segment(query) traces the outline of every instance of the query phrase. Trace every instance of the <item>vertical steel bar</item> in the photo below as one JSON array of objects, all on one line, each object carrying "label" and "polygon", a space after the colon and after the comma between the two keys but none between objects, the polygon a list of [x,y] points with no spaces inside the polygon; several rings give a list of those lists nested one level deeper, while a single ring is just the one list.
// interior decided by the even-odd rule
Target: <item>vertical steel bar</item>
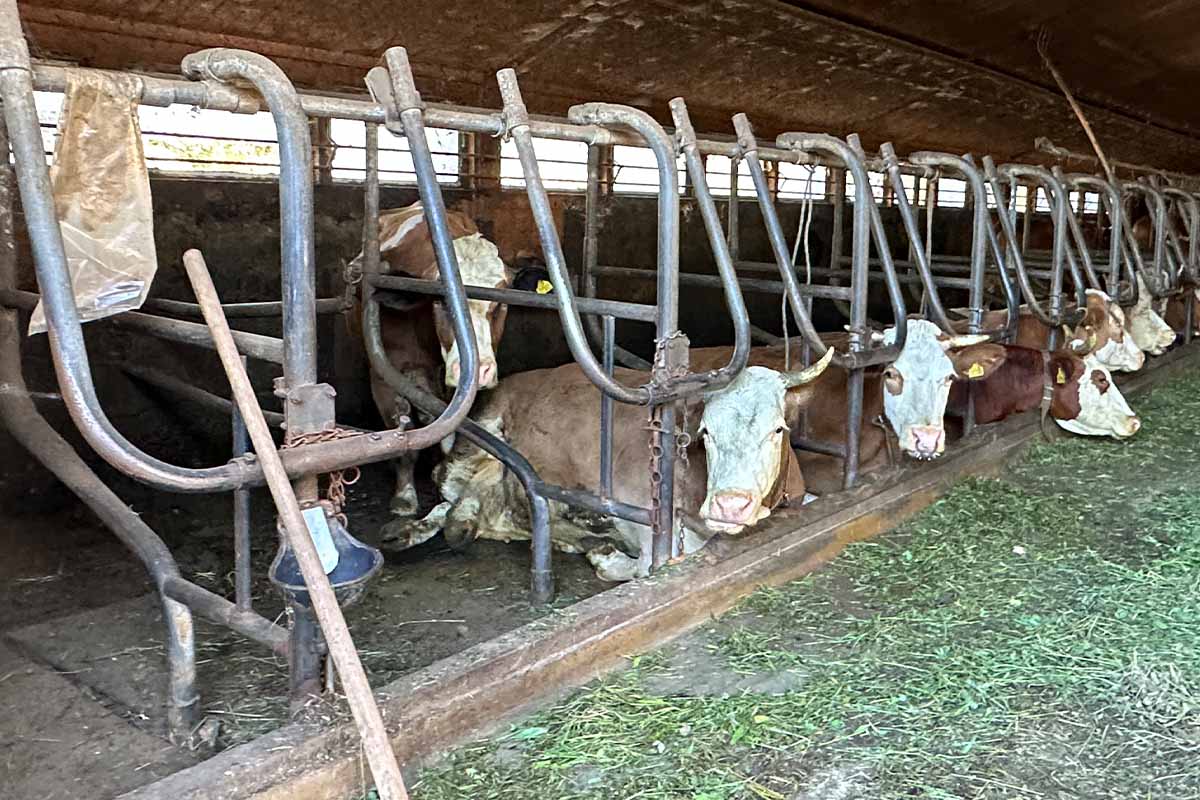
[{"label": "vertical steel bar", "polygon": [[739,183],[740,157],[731,157],[730,162],[730,172],[729,205],[727,211],[728,220],[727,243],[731,259],[736,264],[740,257],[740,206]]},{"label": "vertical steel bar", "polygon": [[[235,566],[235,603],[238,609],[244,611],[251,611],[252,603],[251,585],[252,581],[251,564],[251,498],[249,488],[243,487],[234,490],[233,495],[234,514],[233,523]],[[232,439],[232,454],[235,459],[249,453],[250,445],[245,423],[235,403],[231,407]],[[241,359],[243,369],[247,369],[244,355]]]},{"label": "vertical steel bar", "polygon": [[[601,393],[600,420],[600,497],[606,500],[612,498],[613,466],[612,460],[613,432],[612,425],[613,421],[614,399],[607,395]],[[609,314],[602,317],[603,333],[602,337],[603,347],[603,368],[606,375],[612,378],[614,367],[614,352],[615,318]]]}]

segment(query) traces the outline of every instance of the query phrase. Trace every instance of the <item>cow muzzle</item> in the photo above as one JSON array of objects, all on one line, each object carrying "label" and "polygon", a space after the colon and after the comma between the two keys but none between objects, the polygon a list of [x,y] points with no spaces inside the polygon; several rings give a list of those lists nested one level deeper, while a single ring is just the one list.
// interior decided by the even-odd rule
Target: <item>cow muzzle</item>
[{"label": "cow muzzle", "polygon": [[[494,388],[498,381],[498,371],[494,361],[482,361],[477,371],[479,388]],[[453,388],[459,385],[461,374],[461,366],[457,360],[447,366],[446,379],[446,385]]]},{"label": "cow muzzle", "polygon": [[903,440],[901,445],[906,454],[913,458],[920,460],[932,460],[943,454],[945,441],[945,432],[944,427],[931,425],[912,425],[905,428]]},{"label": "cow muzzle", "polygon": [[1114,437],[1120,439],[1132,437],[1140,430],[1141,425],[1139,417],[1135,415],[1132,415],[1127,417],[1115,426],[1113,434]]},{"label": "cow muzzle", "polygon": [[762,499],[750,492],[742,490],[726,490],[715,493],[705,505],[702,514],[706,523],[710,528],[726,533],[737,533],[746,526],[754,524],[758,520]]}]

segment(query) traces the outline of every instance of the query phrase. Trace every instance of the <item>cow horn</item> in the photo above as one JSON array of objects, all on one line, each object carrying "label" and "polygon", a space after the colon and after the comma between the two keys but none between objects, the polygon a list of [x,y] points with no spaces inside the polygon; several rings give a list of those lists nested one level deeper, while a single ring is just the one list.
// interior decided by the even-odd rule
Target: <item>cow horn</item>
[{"label": "cow horn", "polygon": [[786,388],[794,388],[811,382],[818,378],[830,364],[834,355],[834,348],[828,347],[824,355],[818,361],[806,368],[797,372],[787,372],[781,374]]},{"label": "cow horn", "polygon": [[985,343],[990,340],[990,335],[986,334],[963,334],[938,339],[944,350],[948,351],[952,349],[965,347]]}]

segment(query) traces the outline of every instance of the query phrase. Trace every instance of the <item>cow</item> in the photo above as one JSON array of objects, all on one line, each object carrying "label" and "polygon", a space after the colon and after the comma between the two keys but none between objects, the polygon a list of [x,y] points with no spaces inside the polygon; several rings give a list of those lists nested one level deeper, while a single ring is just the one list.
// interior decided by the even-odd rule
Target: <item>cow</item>
[{"label": "cow", "polygon": [[[1001,347],[988,342],[988,335],[947,335],[931,322],[915,318],[907,321],[906,345],[896,360],[882,369],[868,370],[864,376],[863,409],[859,448],[859,470],[865,473],[888,465],[887,431],[878,423],[884,419],[896,437],[901,451],[913,459],[930,460],[942,455],[945,446],[944,409],[952,379],[977,380],[989,374],[997,364]],[[794,407],[794,416],[787,419],[790,430],[800,431],[800,410],[806,413],[806,438],[837,443],[846,441],[848,372],[836,369],[825,372],[812,386],[806,403]],[[838,490],[842,487],[843,459],[803,451],[797,454],[810,491],[818,495]],[[789,360],[785,346],[752,347],[749,363],[783,371]],[[695,370],[712,369],[728,360],[729,348],[716,347],[691,351],[690,365]],[[883,343],[894,343],[895,330],[891,327],[876,337]],[[827,344],[841,343],[844,335],[822,335]]]},{"label": "cow", "polygon": [[[1073,330],[1064,326],[1068,349],[1079,355],[1090,351],[1099,363],[1113,371],[1136,371],[1143,366],[1145,359],[1144,351],[1127,332],[1127,319],[1124,310],[1103,291],[1088,288],[1085,293],[1086,303],[1083,316]],[[1041,350],[1048,349],[1051,329],[1036,318],[1028,307],[1022,305],[1019,315],[1017,333],[1014,344]],[[1007,310],[992,310],[985,312],[982,322],[984,329],[1001,329],[1007,320]],[[955,324],[955,329],[965,331],[967,323],[960,321]],[[965,316],[965,309],[955,309],[955,313]],[[1146,309],[1151,314],[1155,313],[1150,309]]]},{"label": "cow", "polygon": [[[989,375],[979,381],[973,394],[975,420],[981,424],[999,421],[1013,414],[1039,408],[1046,387],[1051,389],[1051,402],[1047,413],[1063,429],[1084,436],[1107,436],[1119,439],[1131,437],[1140,429],[1141,423],[1113,382],[1109,371],[1092,355],[1081,356],[1067,351],[1048,352],[1014,345],[1004,345],[1004,358]],[[966,412],[968,394],[965,385],[957,384],[951,390],[949,407],[960,415]]]},{"label": "cow", "polygon": [[[460,358],[449,317],[440,296],[417,295],[401,309],[380,306],[380,324],[383,346],[393,366],[425,390],[443,397],[460,382]],[[385,211],[380,216],[381,273],[438,281],[440,272],[422,207],[419,202],[405,208]],[[512,277],[493,243],[482,237],[473,220],[464,213],[451,210],[446,213],[447,223],[464,285],[504,288],[509,286]],[[507,305],[483,300],[468,300],[470,320],[478,348],[478,386],[488,389],[497,385],[496,350],[505,326]],[[398,517],[410,517],[418,512],[419,502],[413,478],[416,453],[406,453],[396,459],[396,484],[389,508]],[[407,426],[412,412],[409,403],[394,392],[380,376],[371,371],[371,391],[375,403],[385,422],[393,426]],[[364,254],[358,253],[349,266],[361,269]]]},{"label": "cow", "polygon": [[[676,524],[684,555],[698,550],[715,532],[736,535],[770,515],[776,506],[805,499],[805,482],[788,437],[788,422],[811,397],[813,386],[832,358],[832,352],[808,368],[786,373],[763,367],[747,367],[727,387],[687,400],[684,418],[693,421],[686,460],[676,461],[674,503],[690,516],[698,514],[703,526]],[[473,414],[481,425],[525,455],[545,483],[597,491],[599,482],[599,393],[576,364],[521,373],[506,377]],[[501,463],[458,438],[449,455],[435,471],[443,502],[421,521],[384,542],[392,547],[412,546],[442,530],[448,542],[459,547],[479,537],[507,541],[529,538],[529,514],[525,491]],[[619,581],[649,574],[649,529],[639,524],[588,514],[552,501],[552,541],[561,551],[585,553],[603,580]],[[647,411],[644,407],[615,404],[613,422],[614,500],[650,508]],[[646,383],[648,374],[619,368],[614,377],[629,385]]]},{"label": "cow", "polygon": [[[1137,274],[1138,298],[1136,304],[1127,311],[1126,318],[1126,329],[1135,343],[1142,351],[1151,355],[1160,355],[1173,344],[1177,336],[1176,332],[1172,325],[1153,309],[1153,298],[1147,285],[1141,274]],[[1180,329],[1185,323],[1180,318]]]},{"label": "cow", "polygon": [[1163,312],[1166,322],[1173,331],[1184,332],[1187,324],[1186,320],[1187,306],[1188,301],[1192,304],[1192,334],[1200,333],[1200,288],[1192,288],[1191,290],[1166,298]]}]

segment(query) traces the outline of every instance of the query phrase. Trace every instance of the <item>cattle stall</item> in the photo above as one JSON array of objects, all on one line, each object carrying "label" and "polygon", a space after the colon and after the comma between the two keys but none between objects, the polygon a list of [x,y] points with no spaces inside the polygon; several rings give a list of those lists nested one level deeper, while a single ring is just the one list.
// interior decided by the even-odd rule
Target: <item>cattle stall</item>
[{"label": "cattle stall", "polygon": [[[245,49],[207,48],[184,56],[178,77],[31,61],[16,2],[0,3],[0,141],[13,155],[0,183],[0,369],[0,419],[22,454],[3,469],[14,513],[47,542],[65,525],[67,545],[34,544],[27,561],[43,574],[15,588],[1,656],[47,664],[80,683],[178,749],[154,768],[163,779],[222,749],[262,748],[291,715],[325,734],[349,718],[381,797],[406,797],[397,757],[418,756],[408,739],[396,753],[395,704],[381,706],[374,690],[412,678],[478,693],[504,669],[499,658],[552,660],[549,642],[604,640],[610,658],[639,605],[653,624],[691,624],[663,609],[695,600],[679,579],[699,559],[736,562],[780,581],[800,567],[771,567],[748,535],[735,539],[676,496],[700,448],[696,412],[755,368],[751,342],[783,349],[784,374],[814,380],[828,367],[845,377],[833,436],[812,433],[829,418],[805,410],[783,435],[784,463],[798,452],[829,459],[838,484],[811,509],[780,510],[764,529],[784,538],[811,524],[841,542],[860,514],[892,512],[975,466],[969,453],[921,473],[892,452],[906,434],[879,409],[882,375],[901,358],[914,325],[945,348],[1017,342],[1023,308],[1046,329],[1047,348],[1095,349],[1090,297],[1102,293],[1105,313],[1179,303],[1182,341],[1191,343],[1200,270],[1200,184],[1188,177],[1125,167],[1126,177],[1065,171],[1061,166],[882,143],[870,152],[858,136],[776,130],[775,138],[758,137],[746,112],[726,120],[734,135],[697,133],[685,97],[669,101],[670,126],[635,105],[586,101],[558,115],[529,113],[517,69],[499,69],[486,108],[424,101],[406,48],[390,46],[364,76],[369,95],[299,91],[274,59]],[[93,132],[136,122],[139,108],[189,107],[238,119],[270,114],[276,173],[253,181],[149,178],[139,144],[132,175],[144,183],[161,273],[109,290],[121,311],[95,320],[76,265],[74,230],[63,209],[61,154],[84,140],[64,113],[50,171],[39,98],[97,84],[127,91],[125,112],[90,119]],[[471,411],[485,397],[473,301],[514,309],[496,361],[502,376],[574,364],[599,406],[577,429],[599,444],[596,473],[557,483],[541,475],[542,453],[524,451]],[[519,483],[528,548],[485,541],[447,550],[440,538],[384,556],[378,531],[387,523],[388,461],[417,453],[423,511],[439,500],[434,462],[465,442],[496,460]],[[443,310],[462,376],[448,392],[433,391],[393,366],[380,315],[406,313],[425,297]],[[630,523],[649,532],[626,557],[639,563],[638,581],[610,589],[577,553],[551,554],[563,513]],[[447,214],[465,208],[509,262],[524,250],[541,254],[519,285],[475,286],[464,278]],[[435,279],[388,271],[380,215],[419,201],[432,248]],[[975,431],[976,388],[967,382],[960,436],[1014,450],[1029,432],[1019,425]],[[563,178],[537,150],[548,141],[582,146],[573,192],[554,191]],[[356,132],[357,180],[335,182],[333,130]],[[618,460],[626,406],[637,414],[645,461]],[[449,741],[456,715],[432,702],[421,707],[430,742]],[[107,566],[66,587],[72,539]],[[696,585],[713,593],[691,613],[728,604],[741,589],[712,574]],[[407,410],[381,422],[366,383],[379,378]],[[447,182],[431,131],[454,133],[457,173]],[[488,714],[494,720],[540,692],[507,685]],[[780,547],[808,569],[820,559],[808,539]],[[150,576],[138,575],[112,541],[96,542],[93,514]],[[634,194],[618,192],[621,169],[643,169],[649,178]],[[648,487],[648,503],[630,503],[613,487],[623,479]],[[716,544],[693,555],[683,531],[703,530]],[[1160,362],[1173,370],[1191,362],[1182,348]],[[886,446],[868,456],[859,451],[868,434]],[[617,163],[630,150],[649,155],[645,164]],[[204,683],[218,684],[219,709],[206,699]],[[397,633],[406,625],[434,627],[418,636]],[[1044,376],[1043,423],[1053,388]],[[959,186],[961,205],[939,202]],[[270,697],[250,711],[238,699]],[[776,465],[770,494],[789,469]]]}]

